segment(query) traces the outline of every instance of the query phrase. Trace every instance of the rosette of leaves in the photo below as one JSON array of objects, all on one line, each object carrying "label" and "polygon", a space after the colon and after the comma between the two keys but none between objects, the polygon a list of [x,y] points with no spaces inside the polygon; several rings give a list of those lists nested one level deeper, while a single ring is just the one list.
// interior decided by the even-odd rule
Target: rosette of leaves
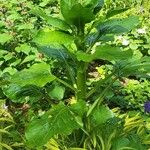
[{"label": "rosette of leaves", "polygon": [[[137,26],[139,21],[137,16],[132,16],[125,18],[110,18],[105,16],[102,21],[98,16],[104,4],[104,0],[90,0],[86,1],[84,0],[80,1],[72,0],[60,0],[60,11],[61,15],[60,17],[48,16],[42,10],[34,9],[33,13],[36,14],[46,21],[53,28],[47,29],[40,29],[33,41],[36,45],[40,53],[42,53],[48,57],[55,59],[63,69],[61,74],[51,71],[52,66],[45,63],[41,63],[35,64],[28,69],[25,69],[13,75],[10,80],[10,84],[16,84],[22,87],[29,85],[33,85],[42,88],[51,83],[55,82],[60,85],[66,87],[67,90],[74,94],[75,98],[75,104],[70,106],[69,104],[67,105],[63,102],[61,102],[57,105],[52,107],[48,112],[38,118],[34,118],[29,123],[26,132],[27,145],[32,148],[37,147],[41,147],[48,142],[49,139],[57,135],[63,136],[64,135],[69,135],[73,132],[74,134],[80,127],[81,133],[76,132],[81,136],[84,135],[90,139],[90,134],[93,129],[93,126],[99,126],[104,123],[109,119],[114,117],[114,115],[108,107],[101,105],[107,92],[115,80],[124,76],[144,74],[148,76],[149,70],[149,59],[145,57],[138,60],[132,60],[132,50],[124,50],[119,47],[116,47],[108,44],[102,37],[113,36],[117,34],[122,34],[130,31]],[[86,84],[88,79],[87,72],[89,63],[93,62],[95,60],[99,60],[103,61],[103,65],[108,64],[112,64],[114,68],[111,74],[105,77],[105,79],[98,82],[94,87],[90,87]],[[106,86],[101,89],[95,99],[91,101],[89,97],[94,95],[100,88],[99,87],[106,82]],[[77,145],[83,146],[84,140],[77,139],[76,144]],[[54,89],[51,96],[55,99],[57,97]],[[123,11],[117,11],[108,16],[112,16]],[[89,108],[86,104],[89,99]],[[96,144],[94,148],[99,149]],[[89,146],[87,148],[93,148],[93,146]],[[60,87],[58,88],[60,92]]]}]

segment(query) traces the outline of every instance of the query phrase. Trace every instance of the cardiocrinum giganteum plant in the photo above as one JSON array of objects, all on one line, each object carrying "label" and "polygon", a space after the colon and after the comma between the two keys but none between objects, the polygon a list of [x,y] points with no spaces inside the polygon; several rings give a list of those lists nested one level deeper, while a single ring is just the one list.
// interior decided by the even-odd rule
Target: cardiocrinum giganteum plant
[{"label": "cardiocrinum giganteum plant", "polygon": [[[139,24],[139,20],[137,16],[131,16],[123,18],[118,18],[115,16],[128,9],[124,9],[108,10],[103,17],[100,11],[104,4],[104,0],[60,0],[60,14],[58,14],[51,16],[46,15],[41,9],[36,8],[32,10],[32,13],[37,15],[46,21],[50,26],[50,27],[39,31],[33,40],[37,47],[39,52],[46,56],[54,59],[59,65],[60,70],[58,69],[54,70],[49,64],[43,62],[32,65],[29,69],[25,69],[15,74],[11,77],[9,86],[18,85],[25,90],[27,86],[34,85],[35,90],[32,91],[36,92],[37,97],[31,100],[35,102],[39,99],[42,93],[39,89],[52,82],[58,83],[51,93],[53,99],[58,98],[59,100],[58,104],[53,106],[43,115],[38,118],[33,118],[27,127],[25,135],[27,141],[27,145],[32,148],[40,147],[46,144],[51,138],[56,137],[58,138],[63,135],[69,135],[70,138],[76,137],[75,144],[72,146],[84,147],[88,149],[105,150],[109,150],[112,145],[108,142],[112,139],[103,140],[101,136],[101,125],[105,124],[107,120],[112,118],[115,116],[107,106],[102,105],[108,90],[115,81],[123,77],[131,75],[143,75],[148,76],[149,69],[149,58],[145,57],[138,59],[134,58],[132,50],[123,50],[122,48],[114,46],[114,44],[110,44],[109,40],[112,40],[115,35],[123,34],[129,32]],[[93,84],[89,84],[89,77],[88,73],[90,64],[96,60],[98,60],[102,65],[109,64],[113,66],[111,73],[106,73],[105,78],[99,80]],[[68,91],[71,101],[71,103],[67,101],[63,100],[63,96],[62,92],[64,88]],[[66,95],[64,99],[70,99]],[[112,133],[109,137],[113,138]]]}]

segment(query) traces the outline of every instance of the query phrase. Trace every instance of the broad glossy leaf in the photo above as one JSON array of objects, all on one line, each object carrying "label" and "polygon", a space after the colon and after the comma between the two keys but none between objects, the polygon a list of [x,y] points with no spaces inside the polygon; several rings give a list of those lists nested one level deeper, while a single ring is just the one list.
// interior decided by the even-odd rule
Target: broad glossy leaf
[{"label": "broad glossy leaf", "polygon": [[14,74],[11,79],[11,82],[19,85],[23,87],[23,86],[28,85],[35,85],[41,87],[45,85],[45,84],[54,80],[55,78],[50,72],[50,66],[48,64],[44,63],[38,63],[40,64],[35,64],[28,69],[25,69],[21,71]]},{"label": "broad glossy leaf", "polygon": [[56,46],[51,46],[53,45],[49,46],[43,46],[39,47],[38,51],[42,53],[51,58],[59,59],[60,60],[65,61],[63,60],[69,58],[67,51],[62,47],[58,46],[60,47]]},{"label": "broad glossy leaf", "polygon": [[27,140],[27,144],[31,147],[38,147],[42,146],[47,143],[49,139],[53,137],[55,135],[60,134],[67,135],[71,133],[74,129],[78,129],[80,127],[77,122],[76,123],[75,117],[69,109],[68,107],[61,103],[51,109],[50,111],[46,113],[42,116],[40,118],[34,119],[30,122],[27,128],[26,133],[25,135]]},{"label": "broad glossy leaf", "polygon": [[93,111],[90,117],[91,119],[91,121],[92,125],[97,126],[101,124],[106,123],[107,120],[114,117],[114,115],[112,111],[106,106],[102,106],[98,107],[94,110]]},{"label": "broad glossy leaf", "polygon": [[139,22],[139,20],[137,16],[130,16],[130,17],[122,19],[114,18],[116,19],[110,19],[102,23],[101,23],[96,27],[97,29],[100,33],[100,34],[104,35],[102,34],[118,34],[126,32],[128,32],[137,26]]},{"label": "broad glossy leaf", "polygon": [[88,45],[92,45],[91,44],[96,42],[94,41],[98,42],[100,41],[105,42],[114,41],[114,35],[113,34],[109,34],[103,35],[98,38],[99,34],[100,33],[92,33],[87,37],[86,41]]},{"label": "broad glossy leaf", "polygon": [[79,51],[76,53],[77,58],[79,61],[90,62],[94,60],[99,59],[105,60],[112,61],[124,60],[129,59],[131,58],[133,53],[132,52],[131,50],[123,51],[118,47],[114,47],[107,45],[103,46],[100,46],[96,47],[95,53],[91,54],[89,54]]},{"label": "broad glossy leaf", "polygon": [[73,43],[74,40],[72,36],[63,32],[59,31],[47,31],[41,30],[41,32],[40,30],[34,39],[33,42],[37,43],[39,45],[43,46],[53,44],[69,44]]},{"label": "broad glossy leaf", "polygon": [[91,8],[93,10],[94,14],[98,13],[100,11],[104,4],[104,0],[85,0],[81,1],[81,4],[86,7],[89,8]]},{"label": "broad glossy leaf", "polygon": [[40,17],[45,20],[48,24],[56,28],[67,31],[68,30],[70,29],[69,25],[63,20],[60,19],[52,16],[48,16],[42,9],[38,8],[34,8],[31,10],[31,14],[32,13]]}]

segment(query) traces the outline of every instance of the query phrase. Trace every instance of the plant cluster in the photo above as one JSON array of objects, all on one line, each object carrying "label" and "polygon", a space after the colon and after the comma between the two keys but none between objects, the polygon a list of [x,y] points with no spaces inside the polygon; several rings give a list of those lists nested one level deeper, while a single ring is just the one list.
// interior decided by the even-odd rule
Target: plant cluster
[{"label": "plant cluster", "polygon": [[[149,34],[144,27],[140,29],[142,22],[137,15],[131,17],[129,8],[121,2],[113,2],[113,6],[110,5],[113,1],[107,0],[105,5],[104,0],[60,0],[59,2],[46,0],[40,1],[24,1],[11,0],[10,4],[6,5],[7,1],[2,3],[2,19],[0,27],[2,31],[0,43],[1,49],[0,53],[1,71],[0,79],[1,89],[1,100],[5,99],[9,110],[13,115],[15,122],[19,125],[15,125],[23,139],[24,146],[20,149],[40,149],[63,150],[67,149],[74,150],[115,150],[126,149],[147,150],[150,143],[149,135],[150,127],[148,118],[144,115],[133,111],[128,114],[126,111],[131,108],[133,110],[140,109],[144,114],[143,107],[143,103],[149,100],[149,81],[147,80],[150,74],[149,43],[148,38]],[[0,139],[0,145],[11,150],[12,144],[5,144]],[[133,1],[132,6],[140,6],[143,2]],[[119,109],[113,108],[117,106],[124,109],[124,113]],[[2,130],[7,128],[7,124],[2,124]],[[6,23],[11,20],[11,26]],[[59,6],[59,10],[54,6]],[[18,8],[15,12],[13,8]],[[13,47],[9,45],[10,41]],[[124,17],[120,18],[121,14]]]}]

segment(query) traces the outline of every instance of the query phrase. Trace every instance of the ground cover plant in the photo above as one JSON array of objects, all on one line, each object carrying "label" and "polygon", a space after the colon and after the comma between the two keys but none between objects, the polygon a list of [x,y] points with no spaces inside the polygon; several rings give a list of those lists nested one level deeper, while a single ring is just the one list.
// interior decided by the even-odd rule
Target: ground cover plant
[{"label": "ground cover plant", "polygon": [[[45,1],[37,7],[32,8],[29,15],[33,15],[46,22],[46,26],[39,26],[35,33],[28,33],[32,35],[31,39],[24,40],[29,42],[30,46],[22,45],[14,51],[24,53],[20,61],[25,63],[25,65],[18,63],[14,71],[5,70],[7,59],[13,61],[19,60],[8,55],[6,51],[1,51],[2,64],[1,83],[1,99],[6,99],[6,105],[8,105],[8,110],[12,113],[17,125],[18,136],[22,136],[17,142],[16,149],[52,149],[89,150],[119,150],[124,149],[147,150],[150,144],[149,133],[150,125],[148,117],[149,109],[149,103],[146,103],[145,113],[143,107],[144,103],[149,100],[149,82],[150,64],[148,42],[148,36],[143,38],[142,35],[135,36],[137,28],[141,27],[141,22],[138,15],[132,16],[128,7],[110,9],[110,1],[97,0],[80,1],[72,0],[62,0],[53,4],[59,6],[59,10],[54,11],[51,15],[47,15],[43,8],[49,1]],[[2,136],[0,143],[1,147],[8,149],[13,148],[13,137]],[[129,86],[133,84],[139,82],[143,89],[139,86]],[[3,143],[4,139],[11,139],[5,144]],[[38,54],[38,59],[35,60],[35,54]],[[2,43],[2,48],[8,47]],[[5,128],[5,122],[0,127]],[[131,44],[125,44],[130,40]],[[97,69],[93,66],[98,64]],[[135,111],[140,109],[141,113]],[[140,36],[141,40],[136,40]],[[117,2],[112,4],[119,5]],[[138,5],[136,2],[131,4]],[[133,109],[130,113],[128,110]],[[119,100],[115,97],[119,96]],[[125,38],[130,39],[125,41]]]}]

